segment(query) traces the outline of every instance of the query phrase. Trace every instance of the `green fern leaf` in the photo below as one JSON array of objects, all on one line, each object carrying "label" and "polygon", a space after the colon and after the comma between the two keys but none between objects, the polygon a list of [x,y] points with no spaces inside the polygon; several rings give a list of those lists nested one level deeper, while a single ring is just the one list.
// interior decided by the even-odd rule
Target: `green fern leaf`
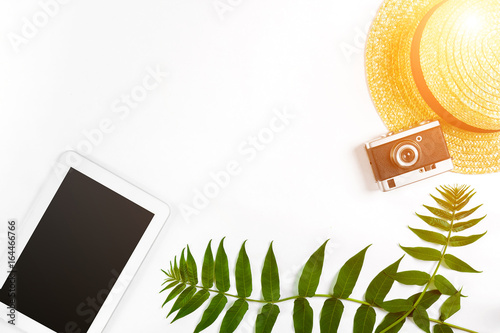
[{"label": "green fern leaf", "polygon": [[173,299],[181,293],[186,287],[187,286],[183,283],[181,284],[180,284],[173,289],[167,297],[163,304],[162,303],[162,307],[167,303]]},{"label": "green fern leaf", "polygon": [[430,226],[435,227],[444,231],[449,231],[451,227],[450,223],[442,219],[437,218],[428,216],[421,215],[417,213],[416,215]]},{"label": "green fern leaf", "polygon": [[460,304],[460,300],[461,296],[460,292],[457,292],[449,297],[443,304],[441,307],[441,311],[440,320],[443,321],[447,320],[449,318],[458,311],[459,311],[461,306]]},{"label": "green fern leaf", "polygon": [[441,259],[441,252],[435,249],[423,247],[405,247],[400,245],[400,246],[406,253],[415,258],[420,260],[429,261],[440,261]]},{"label": "green fern leaf", "polygon": [[[393,324],[397,321],[402,317],[403,317],[405,313],[403,312],[399,312],[401,313],[388,313],[384,318],[382,322],[377,327],[375,331],[375,333],[379,333]],[[405,323],[405,319],[403,319],[397,324],[386,332],[387,333],[395,333],[399,332]]]},{"label": "green fern leaf", "polygon": [[465,222],[455,223],[452,228],[452,231],[455,232],[459,232],[470,228],[476,225],[477,224],[486,217],[486,215],[480,218],[470,220]]},{"label": "green fern leaf", "polygon": [[375,325],[376,319],[376,313],[373,307],[368,306],[363,304],[357,310],[354,319],[353,333],[372,333]]},{"label": "green fern leaf", "polygon": [[444,256],[444,260],[446,264],[450,269],[461,272],[477,273],[481,272],[474,269],[469,265],[460,259],[450,254],[445,254]]},{"label": "green fern leaf", "polygon": [[323,243],[317,251],[313,253],[306,263],[302,272],[299,282],[298,288],[299,296],[307,297],[311,297],[315,295],[319,282],[322,271],[324,259],[324,254],[326,245],[328,240]]},{"label": "green fern leaf", "polygon": [[425,241],[441,245],[446,245],[447,243],[447,238],[443,235],[439,233],[431,231],[429,231],[421,229],[417,229],[409,227],[409,229],[413,232],[420,238]]},{"label": "green fern leaf", "polygon": [[478,209],[483,205],[479,205],[467,211],[461,212],[455,214],[455,220],[461,220],[469,216],[474,213],[477,209]]},{"label": "green fern leaf", "polygon": [[337,280],[333,290],[333,296],[344,299],[350,296],[356,284],[361,271],[363,265],[366,252],[370,245],[369,245],[347,261],[342,267],[339,272]]},{"label": "green fern leaf", "polygon": [[250,296],[252,292],[252,277],[250,261],[246,252],[245,246],[246,240],[242,245],[239,254],[236,265],[235,274],[236,284],[236,288],[239,296],[244,298]]},{"label": "green fern leaf", "polygon": [[265,258],[264,265],[262,271],[261,279],[262,293],[265,301],[274,302],[280,299],[280,283],[278,267],[271,243],[269,249]]},{"label": "green fern leaf", "polygon": [[447,221],[451,221],[453,219],[453,215],[451,213],[444,210],[440,209],[425,205],[422,205],[433,214],[438,217],[443,219]]},{"label": "green fern leaf", "polygon": [[433,333],[453,333],[453,330],[448,326],[444,324],[436,324],[433,329]]},{"label": "green fern leaf", "polygon": [[402,259],[402,257],[394,263],[390,265],[383,270],[373,279],[369,285],[365,294],[365,300],[372,305],[376,305],[381,306],[386,296],[389,292],[393,285],[397,271],[397,270]]},{"label": "green fern leaf", "polygon": [[311,333],[313,326],[313,310],[310,305],[306,298],[298,298],[294,301],[293,316],[293,321],[294,325],[295,333]]},{"label": "green fern leaf", "polygon": [[261,312],[257,317],[256,322],[256,333],[270,333],[274,326],[278,316],[280,312],[280,310],[278,306],[274,304],[269,303],[264,305]]},{"label": "green fern leaf", "polygon": [[431,194],[430,196],[435,200],[437,204],[446,210],[450,212],[455,210],[455,208],[453,204],[445,200],[443,200],[434,196]]},{"label": "green fern leaf", "polygon": [[337,333],[338,329],[342,316],[344,310],[344,306],[340,300],[336,298],[330,298],[325,301],[323,307],[321,311],[320,322],[320,329],[321,333]]},{"label": "green fern leaf", "polygon": [[230,287],[230,281],[228,261],[227,255],[225,251],[223,246],[224,238],[220,242],[217,252],[215,262],[215,280],[217,289],[221,292],[227,292]]},{"label": "green fern leaf", "polygon": [[239,325],[247,311],[249,307],[248,303],[243,299],[238,299],[229,309],[223,319],[221,326],[220,333],[230,333],[234,332]]},{"label": "green fern leaf", "polygon": [[428,273],[420,271],[413,270],[409,271],[405,271],[396,273],[395,280],[398,282],[402,284],[409,285],[417,285],[422,286],[428,283],[430,279],[430,275]]},{"label": "green fern leaf", "polygon": [[192,286],[189,286],[179,295],[167,316],[168,317],[173,313],[175,312],[185,305],[193,296],[196,292],[196,287]]},{"label": "green fern leaf", "polygon": [[172,321],[172,323],[190,314],[196,310],[209,298],[210,294],[207,290],[203,289],[201,289],[181,308],[180,309],[176,316]]},{"label": "green fern leaf", "polygon": [[457,291],[456,289],[444,276],[440,275],[436,275],[434,278],[434,284],[439,291],[443,294],[448,295],[452,295],[456,293]]},{"label": "green fern leaf", "polygon": [[210,288],[213,286],[214,280],[214,268],[215,270],[213,254],[212,252],[211,245],[212,239],[208,244],[205,252],[204,259],[202,267],[202,284],[204,288]]},{"label": "green fern leaf", "polygon": [[418,305],[413,312],[413,320],[416,325],[426,333],[430,333],[430,322],[428,314],[425,308],[419,305]]},{"label": "green fern leaf", "polygon": [[204,312],[201,320],[195,329],[194,333],[198,333],[209,327],[219,317],[228,301],[225,295],[219,293],[213,297],[208,307]]},{"label": "green fern leaf", "polygon": [[[439,299],[442,294],[437,290],[431,290],[426,292],[420,301],[421,302],[417,305],[424,307],[426,309],[427,309],[431,306]],[[421,295],[421,293],[417,293],[408,298],[411,302],[414,305]]]},{"label": "green fern leaf", "polygon": [[187,257],[186,261],[187,271],[187,276],[188,280],[192,285],[196,285],[198,283],[198,279],[197,266],[196,262],[190,251],[190,249],[188,245],[187,248]]},{"label": "green fern leaf", "polygon": [[449,245],[455,247],[465,246],[471,244],[475,242],[481,238],[487,233],[485,232],[482,234],[473,235],[467,236],[455,236],[450,238]]}]

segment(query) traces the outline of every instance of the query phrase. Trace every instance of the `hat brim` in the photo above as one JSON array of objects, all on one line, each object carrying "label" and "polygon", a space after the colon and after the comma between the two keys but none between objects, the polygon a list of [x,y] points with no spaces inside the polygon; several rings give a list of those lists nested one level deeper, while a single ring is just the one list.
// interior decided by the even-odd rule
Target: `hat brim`
[{"label": "hat brim", "polygon": [[441,124],[454,166],[454,172],[469,174],[491,173],[500,171],[500,132],[481,133],[464,130],[449,124],[434,112],[422,97],[412,75],[410,60],[412,40],[418,25],[427,12],[443,1],[441,0],[386,0],[382,5],[372,25],[367,41],[365,58],[367,79],[371,97],[380,116],[390,131],[394,131],[407,128],[426,120],[439,120]]}]

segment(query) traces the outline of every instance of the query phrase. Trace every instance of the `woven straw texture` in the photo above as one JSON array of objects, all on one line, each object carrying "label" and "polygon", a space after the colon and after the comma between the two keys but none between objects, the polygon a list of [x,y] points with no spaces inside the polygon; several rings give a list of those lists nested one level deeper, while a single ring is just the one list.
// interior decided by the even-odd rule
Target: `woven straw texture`
[{"label": "woven straw texture", "polygon": [[[500,172],[500,0],[490,0],[385,0],[374,21],[368,38],[366,52],[366,67],[369,90],[377,110],[389,130],[394,131],[413,126],[425,120],[440,120],[454,165],[454,171],[469,174]],[[410,58],[415,31],[426,14],[439,5],[426,24],[421,37],[419,56],[424,80],[433,96],[458,121],[482,130],[499,131],[488,133],[482,133],[465,129],[455,123],[451,124],[438,115],[423,98],[415,81]]]}]

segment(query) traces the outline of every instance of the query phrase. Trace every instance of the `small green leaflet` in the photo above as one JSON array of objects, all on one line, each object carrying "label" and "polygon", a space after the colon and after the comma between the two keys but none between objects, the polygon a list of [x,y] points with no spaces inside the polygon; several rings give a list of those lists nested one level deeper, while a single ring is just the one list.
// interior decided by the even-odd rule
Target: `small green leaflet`
[{"label": "small green leaflet", "polygon": [[223,246],[224,238],[220,242],[217,252],[215,262],[215,277],[216,285],[217,289],[221,292],[227,292],[230,287],[230,281],[228,261],[227,255],[225,251]]},{"label": "small green leaflet", "polygon": [[466,263],[458,258],[450,254],[445,254],[444,256],[444,260],[446,264],[450,269],[461,272],[479,273],[481,272],[474,269]]},{"label": "small green leaflet", "polygon": [[363,304],[357,310],[354,318],[354,322],[353,333],[372,333],[375,324],[376,318],[376,313],[373,307],[368,306]]},{"label": "small green leaflet", "polygon": [[474,226],[484,219],[486,216],[486,215],[480,218],[470,220],[465,222],[455,223],[452,228],[452,231],[455,232],[459,232],[470,228]]},{"label": "small green leaflet", "polygon": [[409,271],[398,272],[395,277],[395,280],[399,282],[400,283],[407,285],[417,285],[422,286],[429,282],[430,278],[429,274],[425,272],[413,270]]},{"label": "small green leaflet", "polygon": [[[429,308],[433,304],[440,298],[441,294],[438,290],[431,290],[426,292],[418,305],[424,307],[425,309]],[[408,298],[413,305],[417,301],[421,294],[422,293],[417,293]]]},{"label": "small green leaflet", "polygon": [[460,301],[461,295],[460,291],[456,291],[458,292],[453,295],[452,295],[443,303],[441,307],[441,311],[440,320],[443,321],[447,320],[449,318],[455,313],[460,310]]},{"label": "small green leaflet", "polygon": [[249,306],[247,302],[243,299],[238,299],[229,309],[223,319],[220,330],[220,333],[230,333],[234,332],[239,325],[244,316],[248,310]]},{"label": "small green leaflet", "polygon": [[361,271],[363,264],[366,252],[369,247],[369,245],[354,256],[347,261],[342,267],[339,272],[337,280],[333,290],[333,296],[344,299],[350,296],[355,286]]},{"label": "small green leaflet", "polygon": [[216,320],[223,310],[227,302],[227,297],[222,294],[218,294],[213,297],[208,307],[204,312],[202,318],[200,322],[197,326],[194,333],[198,333],[210,326]]},{"label": "small green leaflet", "polygon": [[456,211],[460,211],[468,204],[470,200],[476,193],[471,193],[475,190],[470,190],[468,193],[461,198],[460,199],[458,204],[456,208]]},{"label": "small green leaflet", "polygon": [[405,247],[400,245],[400,246],[406,253],[415,258],[420,260],[429,261],[440,261],[441,259],[441,252],[435,249],[424,247]]},{"label": "small green leaflet", "polygon": [[455,214],[455,218],[456,220],[460,220],[465,218],[469,216],[474,213],[477,209],[478,209],[483,205],[479,205],[467,211],[461,212]]},{"label": "small green leaflet", "polygon": [[306,298],[298,298],[294,301],[293,316],[293,321],[294,325],[295,333],[311,333],[313,326],[313,310],[310,305]]},{"label": "small green leaflet", "polygon": [[279,300],[280,296],[280,284],[278,267],[271,243],[265,259],[261,277],[262,293],[265,301],[273,302]]},{"label": "small green leaflet", "polygon": [[196,291],[196,287],[192,286],[190,286],[184,290],[179,296],[176,300],[170,311],[167,316],[168,317],[173,313],[178,310],[186,304],[192,297],[195,293]]},{"label": "small green leaflet", "polygon": [[174,281],[172,282],[163,289],[160,292],[160,293],[171,288],[175,286],[180,282],[178,281]]},{"label": "small green leaflet", "polygon": [[456,199],[454,195],[447,190],[443,188],[442,189],[444,190],[440,190],[439,188],[436,188],[436,189],[443,197],[448,202],[453,205],[457,204],[456,203]]},{"label": "small green leaflet", "polygon": [[195,260],[191,254],[189,246],[187,246],[187,259],[186,263],[187,267],[187,274],[188,280],[192,285],[196,285],[198,283],[197,266]]},{"label": "small green leaflet", "polygon": [[426,310],[423,306],[419,305],[418,305],[413,312],[413,320],[416,325],[426,333],[430,333],[430,323],[428,315]]},{"label": "small green leaflet", "polygon": [[425,241],[441,245],[446,245],[447,241],[447,238],[443,235],[439,233],[431,231],[429,231],[421,229],[417,229],[409,227],[409,229],[413,232],[420,238]]},{"label": "small green leaflet", "polygon": [[250,296],[252,292],[252,277],[250,261],[246,252],[245,245],[246,241],[242,244],[236,264],[235,274],[236,284],[236,288],[239,296],[245,298]]},{"label": "small green leaflet", "polygon": [[320,324],[320,329],[321,333],[335,333],[337,332],[344,309],[344,306],[340,300],[336,298],[330,298],[325,301],[323,307],[321,311]]},{"label": "small green leaflet", "polygon": [[450,240],[449,245],[454,247],[465,246],[473,243],[478,240],[486,234],[486,231],[482,234],[466,236],[455,236],[450,238]]},{"label": "small green leaflet", "polygon": [[324,259],[324,254],[326,245],[328,240],[322,244],[317,251],[313,253],[305,265],[300,278],[298,288],[299,296],[307,297],[311,297],[315,295],[319,282],[322,271]]},{"label": "small green leaflet", "polygon": [[387,301],[382,303],[381,306],[383,309],[390,313],[394,313],[403,312],[409,311],[412,308],[413,304],[410,300],[406,299],[395,299],[393,300]]},{"label": "small green leaflet", "polygon": [[[399,312],[401,313],[389,313],[385,316],[383,320],[376,329],[374,333],[379,333],[393,324],[401,318],[406,313],[402,312]],[[387,331],[385,332],[388,333],[395,333],[400,331],[403,326],[405,322],[405,319],[402,319],[400,322]]]},{"label": "small green leaflet", "polygon": [[441,275],[436,275],[434,278],[434,284],[439,291],[443,294],[448,295],[452,295],[456,293],[457,291],[455,287],[444,277]]},{"label": "small green leaflet", "polygon": [[451,221],[453,218],[452,214],[444,210],[440,209],[425,205],[422,205],[427,209],[433,214],[438,217],[443,219],[447,221]]},{"label": "small green leaflet", "polygon": [[204,260],[202,268],[202,284],[204,288],[210,288],[213,286],[214,280],[214,262],[213,255],[211,247],[211,241],[212,243],[211,239],[210,242],[209,242],[204,256]]},{"label": "small green leaflet", "polygon": [[179,311],[176,316],[173,320],[172,323],[179,319],[184,317],[195,311],[197,309],[208,299],[210,294],[207,290],[203,289],[201,289],[186,303]]},{"label": "small green leaflet", "polygon": [[394,277],[396,274],[400,263],[402,259],[402,257],[397,261],[390,265],[382,271],[372,280],[367,289],[365,296],[366,301],[371,304],[378,305],[380,306],[383,303],[384,299],[392,287],[395,280]]},{"label": "small green leaflet", "polygon": [[451,203],[445,200],[443,200],[434,196],[431,194],[430,196],[443,208],[448,211],[454,211],[454,205]]},{"label": "small green leaflet", "polygon": [[449,326],[442,324],[436,324],[433,329],[433,333],[453,333],[453,331]]},{"label": "small green leaflet", "polygon": [[280,312],[280,310],[278,306],[274,304],[269,303],[263,306],[262,311],[257,317],[256,322],[256,333],[270,333],[275,324],[275,323]]},{"label": "small green leaflet", "polygon": [[181,257],[179,263],[179,268],[181,279],[183,282],[187,282],[187,267],[185,259],[185,249],[183,249],[181,255]]},{"label": "small green leaflet", "polygon": [[450,223],[444,220],[434,217],[427,216],[421,215],[417,213],[416,215],[430,226],[435,227],[444,231],[449,231],[451,227]]},{"label": "small green leaflet", "polygon": [[185,289],[186,285],[183,283],[178,285],[170,292],[165,301],[162,306],[162,307],[167,303],[173,299],[178,295]]}]

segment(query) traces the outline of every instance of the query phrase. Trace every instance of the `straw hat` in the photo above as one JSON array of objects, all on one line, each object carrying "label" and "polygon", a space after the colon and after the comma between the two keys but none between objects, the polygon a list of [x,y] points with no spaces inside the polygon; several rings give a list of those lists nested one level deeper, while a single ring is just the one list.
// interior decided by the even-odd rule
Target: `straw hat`
[{"label": "straw hat", "polygon": [[373,101],[382,119],[388,128],[393,131],[413,126],[425,120],[440,120],[456,172],[471,174],[495,172],[500,171],[500,0],[385,0],[374,21],[367,41],[366,56],[366,67],[368,84]]}]

